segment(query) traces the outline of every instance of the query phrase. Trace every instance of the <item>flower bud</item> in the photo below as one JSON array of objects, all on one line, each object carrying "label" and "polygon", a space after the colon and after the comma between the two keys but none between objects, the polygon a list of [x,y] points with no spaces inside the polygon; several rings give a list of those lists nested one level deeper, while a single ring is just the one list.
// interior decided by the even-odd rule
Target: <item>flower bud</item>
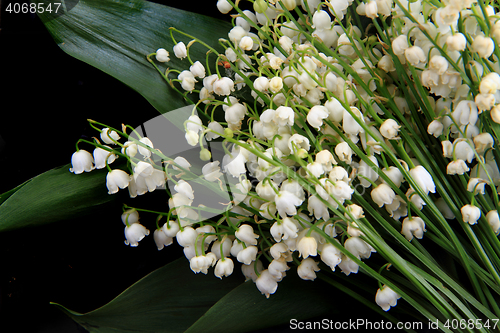
[{"label": "flower bud", "polygon": [[187,57],[187,50],[185,44],[182,42],[178,42],[173,48],[175,56],[180,59]]},{"label": "flower bud", "polygon": [[278,93],[283,87],[283,81],[281,77],[273,77],[269,82],[269,91],[270,89],[272,93]]},{"label": "flower bud", "polygon": [[375,1],[369,1],[365,6],[365,14],[368,18],[375,19],[378,17],[378,13],[377,2]]},{"label": "flower bud", "polygon": [[166,62],[170,61],[169,54],[169,52],[162,48],[161,48],[156,51],[156,57],[157,61],[162,62]]},{"label": "flower bud", "polygon": [[240,40],[239,45],[239,47],[243,50],[248,51],[252,50],[254,43],[251,37],[247,36],[245,36]]},{"label": "flower bud", "polygon": [[224,14],[225,14],[229,13],[232,9],[233,8],[230,3],[226,0],[218,0],[217,3],[217,7],[220,12]]},{"label": "flower bud", "polygon": [[260,14],[264,13],[268,9],[268,5],[266,1],[264,0],[256,0],[253,5],[253,8],[256,13],[260,13]]},{"label": "flower bud", "polygon": [[204,78],[206,74],[205,73],[205,69],[203,65],[198,61],[197,61],[192,65],[190,66],[190,70],[191,72],[195,77]]}]

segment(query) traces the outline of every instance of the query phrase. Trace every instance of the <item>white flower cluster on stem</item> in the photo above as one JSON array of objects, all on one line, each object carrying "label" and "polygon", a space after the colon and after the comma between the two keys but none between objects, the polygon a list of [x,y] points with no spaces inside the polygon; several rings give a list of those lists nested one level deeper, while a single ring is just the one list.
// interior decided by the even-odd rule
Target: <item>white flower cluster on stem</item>
[{"label": "white flower cluster on stem", "polygon": [[[198,92],[200,101],[196,105],[204,120],[193,114],[185,122],[185,139],[194,148],[204,141],[223,141],[225,154],[221,162],[209,162],[202,169],[204,179],[215,184],[223,176],[237,181],[233,201],[219,221],[200,221],[198,207],[192,207],[196,194],[188,181],[178,179],[169,200],[168,222],[154,232],[158,250],[177,240],[195,273],[207,273],[212,266],[218,278],[231,275],[237,260],[244,275],[267,297],[274,293],[292,265],[296,264],[298,276],[305,280],[315,280],[322,263],[334,272],[337,266],[346,275],[370,268],[368,259],[374,254],[388,257],[382,237],[374,232],[375,226],[392,231],[391,235],[410,248],[428,232],[443,234],[435,225],[457,217],[468,229],[484,223],[497,235],[500,229],[497,188],[500,178],[495,150],[497,143],[489,128],[500,122],[500,70],[499,61],[500,21],[493,5],[479,8],[475,2],[454,0],[432,5],[424,1],[378,0],[360,4],[355,11],[372,19],[375,32],[370,35],[352,22],[342,21],[352,1],[293,1],[255,1],[254,11],[241,9],[230,0],[219,0],[216,7],[223,13],[237,12],[234,26],[220,43],[226,50],[222,55],[209,46],[208,56],[216,65],[190,60],[189,49],[200,40],[193,37],[189,45],[179,42],[172,48],[176,57],[186,62],[186,68],[171,79],[185,96]],[[144,158],[135,162],[131,177],[117,169],[109,173],[109,193],[128,186],[131,197],[153,191],[165,181],[166,174],[148,158],[157,152],[148,138],[121,144],[121,154],[132,160],[138,151]],[[385,312],[401,297],[385,284],[377,292],[375,299]],[[74,174],[92,170],[94,161],[89,153],[79,150],[72,159]],[[106,166],[116,158],[104,146],[94,155],[95,165]],[[119,136],[105,127],[100,137],[107,144],[118,144]],[[138,226],[127,238],[133,247],[146,233]],[[169,53],[163,48],[154,53],[158,62],[169,62]],[[173,163],[189,171],[190,163],[183,158]],[[202,160],[209,161],[212,155],[200,147]],[[306,19],[298,19],[289,11],[299,9]],[[455,194],[445,193],[442,184],[450,184]],[[172,29],[186,38],[185,32]]]}]

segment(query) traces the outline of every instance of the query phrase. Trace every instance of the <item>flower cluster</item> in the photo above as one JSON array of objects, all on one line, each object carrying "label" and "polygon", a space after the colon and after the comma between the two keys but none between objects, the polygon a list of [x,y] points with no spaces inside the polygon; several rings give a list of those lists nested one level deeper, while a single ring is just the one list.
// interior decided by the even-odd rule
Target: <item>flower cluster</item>
[{"label": "flower cluster", "polygon": [[[371,270],[367,260],[376,252],[386,259],[392,256],[377,228],[385,231],[405,247],[422,238],[430,224],[432,236],[447,233],[448,220],[462,220],[461,226],[471,233],[470,225],[485,224],[497,236],[500,230],[496,184],[500,185],[494,137],[490,128],[500,122],[500,72],[499,61],[500,21],[495,7],[468,1],[449,0],[443,3],[399,0],[374,0],[356,5],[356,14],[372,18],[371,30],[357,25],[347,10],[353,1],[255,1],[251,11],[228,0],[218,0],[217,7],[222,13],[237,12],[227,39],[221,39],[222,53],[209,46],[207,61],[212,57],[216,67],[189,59],[189,49],[199,41],[195,37],[188,43],[174,41],[174,56],[189,63],[189,70],[168,69],[165,78],[187,98],[198,95],[197,107],[203,120],[194,113],[185,121],[185,140],[193,147],[200,146],[200,158],[206,162],[213,157],[201,142],[219,140],[224,144],[225,154],[221,162],[209,162],[203,168],[204,179],[215,184],[223,176],[235,179],[234,200],[217,222],[201,221],[192,204],[196,193],[187,181],[178,180],[169,202],[168,222],[154,232],[158,250],[175,240],[182,246],[194,272],[206,274],[215,265],[214,274],[220,278],[233,272],[235,259],[240,262],[243,273],[267,297],[276,292],[278,285],[292,265],[297,265],[297,273],[303,280],[315,280],[321,267],[334,271],[338,268],[345,274],[357,273],[360,267]],[[164,173],[148,161],[135,162],[132,176],[108,174],[109,193],[132,186],[131,196],[151,191],[165,181]],[[383,286],[376,294],[376,301],[386,312],[399,299],[397,284]],[[134,210],[125,232],[127,241],[133,246],[148,233],[143,228],[130,229],[139,221]],[[73,162],[73,172],[90,171],[93,167],[90,155],[79,150]],[[128,149],[139,152],[147,161],[154,145],[143,137],[140,145],[129,143]],[[159,48],[154,54],[158,62],[170,62],[169,52]],[[111,163],[115,155],[102,153],[99,158],[101,166]],[[190,164],[186,159],[174,161],[189,171]],[[452,193],[444,192],[442,184],[449,184]]]}]

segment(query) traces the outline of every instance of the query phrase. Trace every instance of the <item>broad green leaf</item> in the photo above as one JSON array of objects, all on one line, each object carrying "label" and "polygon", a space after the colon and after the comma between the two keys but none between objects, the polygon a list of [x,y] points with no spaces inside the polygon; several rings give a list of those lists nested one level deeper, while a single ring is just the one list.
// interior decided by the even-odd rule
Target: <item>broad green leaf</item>
[{"label": "broad green leaf", "polygon": [[243,283],[243,278],[239,276],[233,276],[221,280],[212,275],[212,271],[207,275],[193,273],[186,258],[181,258],[151,273],[134,284],[113,300],[102,307],[85,314],[80,314],[66,309],[59,305],[68,315],[90,332],[108,333],[125,332],[183,332],[201,316],[222,297],[234,288]]},{"label": "broad green leaf", "polygon": [[[157,63],[159,68],[165,71],[167,67],[180,70],[189,70],[190,62],[186,59],[177,59],[173,53],[174,42],[170,36],[169,28],[174,27],[200,39],[212,46],[218,46],[218,38],[226,38],[231,27],[229,23],[205,16],[140,0],[80,0],[76,6],[67,13],[54,19],[47,12],[40,15],[50,33],[63,51],[103,71],[121,81],[144,96],[161,114],[186,105],[181,95],[169,86],[152,65],[147,61],[146,56],[154,52],[159,48],[164,48],[170,52],[171,61],[164,64]],[[208,50],[196,42],[190,49],[190,56],[193,61],[199,60],[204,62]],[[184,41],[186,45],[191,39],[174,32],[175,41]]]},{"label": "broad green leaf", "polygon": [[40,225],[63,220],[79,214],[92,214],[92,208],[96,208],[115,199],[117,195],[109,195],[105,183],[107,170],[96,170],[78,175],[73,174],[68,169],[72,166],[68,164],[48,171],[37,176],[3,195],[7,195],[11,192],[7,199],[0,204],[0,232],[20,228]]},{"label": "broad green leaf", "polygon": [[284,279],[279,283],[277,292],[268,299],[259,292],[253,282],[248,281],[230,292],[225,296],[194,324],[185,333],[208,332],[246,332],[268,327],[289,323],[291,319],[303,320],[324,315],[332,315],[338,312],[335,306],[336,302],[332,302],[331,295],[325,294],[324,287],[320,281],[304,281],[297,276],[292,268]]},{"label": "broad green leaf", "polygon": [[8,191],[1,194],[0,195],[0,205],[4,202],[17,191],[29,182],[31,180],[27,180],[27,181]]},{"label": "broad green leaf", "polygon": [[212,268],[207,275],[195,274],[190,270],[188,261],[183,257],[147,275],[134,284],[113,300],[102,307],[85,314],[74,312],[56,304],[67,314],[77,322],[92,333],[139,332],[244,332],[286,323],[293,319],[301,320],[327,314],[334,314],[334,302],[321,289],[321,284],[300,280],[296,275],[291,273],[279,284],[278,291],[268,299],[259,292],[254,283],[250,281],[244,282],[244,277],[236,272],[231,276],[220,280],[212,275]]}]

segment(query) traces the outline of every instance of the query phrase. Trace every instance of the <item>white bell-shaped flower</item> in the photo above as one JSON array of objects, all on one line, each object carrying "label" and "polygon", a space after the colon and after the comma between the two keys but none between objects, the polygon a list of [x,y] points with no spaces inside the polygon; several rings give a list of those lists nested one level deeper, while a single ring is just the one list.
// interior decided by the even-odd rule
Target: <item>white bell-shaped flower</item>
[{"label": "white bell-shaped flower", "polygon": [[430,174],[423,166],[420,165],[413,168],[409,171],[410,175],[417,185],[418,186],[422,189],[424,193],[428,194],[429,192],[434,193],[435,193],[435,185],[432,177]]},{"label": "white bell-shaped flower", "polygon": [[174,190],[184,195],[188,198],[192,200],[194,199],[194,193],[192,188],[190,184],[182,179],[178,181],[178,183],[174,186]]},{"label": "white bell-shaped flower", "polygon": [[226,14],[230,12],[232,9],[233,8],[230,3],[226,0],[218,0],[216,5],[218,9],[222,14]]},{"label": "white bell-shaped flower", "polygon": [[419,217],[408,217],[403,220],[402,224],[402,228],[401,232],[405,237],[408,241],[411,241],[414,237],[418,239],[422,239],[423,235],[426,230],[424,221]]},{"label": "white bell-shaped flower", "polygon": [[280,222],[276,221],[270,229],[270,232],[276,242],[280,242],[283,238],[285,240],[289,238],[295,238],[299,235],[297,234],[298,230],[297,225],[290,218],[286,217]]},{"label": "white bell-shaped flower", "polygon": [[388,139],[395,139],[397,136],[399,129],[401,128],[395,120],[391,119],[386,119],[380,127],[380,132],[382,136]]},{"label": "white bell-shaped flower", "polygon": [[374,168],[370,166],[363,160],[360,161],[358,171],[358,175],[364,176],[363,177],[359,177],[360,183],[363,187],[369,187],[372,185],[371,182],[366,179],[362,178],[364,177],[367,178],[372,181],[376,181],[379,177],[377,170],[378,166],[378,162],[375,156],[371,155],[373,156],[368,156],[369,160],[370,160],[374,163],[376,167]]},{"label": "white bell-shaped flower", "polygon": [[[105,167],[106,165],[106,160],[107,158],[107,163],[108,165],[115,161],[117,157],[115,154],[110,151],[98,147],[93,151],[93,155],[96,169],[101,169]],[[106,147],[111,149],[111,147],[105,146]]]},{"label": "white bell-shaped flower", "polygon": [[456,32],[452,35],[447,37],[446,41],[447,47],[448,45],[448,50],[453,51],[463,51],[465,50],[467,41],[465,36],[461,33]]},{"label": "white bell-shaped flower", "polygon": [[124,171],[119,169],[115,169],[110,172],[108,172],[106,179],[106,185],[108,189],[108,193],[111,194],[117,193],[119,188],[122,189],[126,188],[129,185],[131,177]]},{"label": "white bell-shaped flower", "polygon": [[402,296],[400,296],[387,286],[385,285],[380,289],[378,289],[375,298],[376,303],[385,311],[389,311],[390,307],[396,306],[397,302],[397,300]]},{"label": "white bell-shaped flower", "polygon": [[299,256],[303,257],[305,259],[309,257],[310,256],[316,256],[317,254],[318,244],[316,238],[311,236],[303,236],[299,241],[297,245],[297,249],[299,252]]},{"label": "white bell-shaped flower", "polygon": [[185,44],[182,42],[178,42],[173,48],[174,53],[177,58],[182,59],[186,57],[187,57],[187,50]]},{"label": "white bell-shaped flower", "polygon": [[495,234],[498,235],[500,232],[500,222],[499,215],[497,210],[493,210],[489,212],[488,212],[486,216],[488,223],[492,229]]},{"label": "white bell-shaped flower", "polygon": [[198,61],[197,61],[192,65],[190,67],[190,71],[195,77],[204,78],[206,74],[205,71],[205,67]]},{"label": "white bell-shaped flower", "polygon": [[156,51],[156,56],[157,61],[162,62],[166,62],[170,61],[169,54],[170,53],[166,50],[162,48],[161,48]]},{"label": "white bell-shaped flower", "polygon": [[235,90],[233,80],[227,77],[223,77],[219,79],[218,79],[213,82],[213,90],[217,95],[222,96],[227,96],[232,92]]},{"label": "white bell-shaped flower", "polygon": [[297,272],[300,278],[304,280],[309,280],[313,281],[316,277],[316,272],[320,270],[316,262],[311,258],[305,258],[307,259],[303,259],[297,269]]},{"label": "white bell-shaped flower", "polygon": [[331,271],[335,271],[335,267],[341,262],[341,251],[337,247],[330,243],[327,243],[322,246],[320,256],[321,260],[326,264],[333,270]]},{"label": "white bell-shaped flower", "polygon": [[149,235],[149,230],[147,230],[144,226],[139,223],[134,223],[129,226],[126,226],[124,231],[126,240],[124,241],[126,245],[130,245],[130,246],[134,247],[138,246],[138,242],[142,240],[145,236]]},{"label": "white bell-shaped flower", "polygon": [[245,242],[246,245],[255,245],[257,244],[257,240],[259,237],[259,235],[255,234],[253,230],[253,227],[247,224],[242,224],[235,233],[235,236],[241,241]]},{"label": "white bell-shaped flower", "polygon": [[269,298],[270,294],[274,294],[276,292],[278,285],[276,278],[271,275],[269,271],[266,269],[262,271],[261,270],[260,274],[255,281],[257,287],[262,294],[266,296],[266,298]]},{"label": "white bell-shaped flower", "polygon": [[326,107],[319,105],[314,105],[309,111],[307,117],[307,121],[310,125],[318,130],[320,129],[320,128],[323,124],[323,119],[327,119],[329,115],[328,110]]},{"label": "white bell-shaped flower", "polygon": [[228,257],[231,253],[232,242],[230,238],[226,238],[222,241],[217,240],[212,243],[211,252],[215,254],[218,259],[220,259],[223,257]]},{"label": "white bell-shaped flower", "polygon": [[163,232],[169,237],[175,237],[178,232],[180,229],[179,223],[178,223],[175,221],[169,221],[163,225],[162,228]]},{"label": "white bell-shaped flower", "polygon": [[248,266],[251,262],[256,260],[256,256],[258,251],[258,247],[251,245],[253,246],[249,246],[238,252],[237,256],[236,256],[238,261]]},{"label": "white bell-shaped flower", "polygon": [[478,207],[468,204],[464,205],[461,209],[462,217],[463,221],[472,225],[476,224],[481,215],[481,211]]},{"label": "white bell-shaped flower", "polygon": [[380,207],[382,207],[387,204],[388,205],[392,204],[394,200],[396,195],[395,193],[390,186],[384,183],[382,183],[372,190],[371,193],[372,200]]},{"label": "white bell-shaped flower", "polygon": [[377,252],[369,244],[360,238],[358,237],[349,237],[344,243],[344,245],[345,249],[355,256],[358,257],[362,258],[367,259],[370,257],[372,252]]},{"label": "white bell-shaped flower", "polygon": [[116,144],[115,141],[118,141],[120,138],[116,131],[113,131],[108,128],[103,128],[101,131],[100,138],[101,136],[102,141],[106,143],[107,144]]},{"label": "white bell-shaped flower", "polygon": [[151,155],[151,150],[147,148],[148,147],[152,149],[153,149],[153,144],[149,138],[145,137],[142,138],[138,141],[147,147],[144,147],[140,144],[137,145],[139,153],[145,158],[149,158]]},{"label": "white bell-shaped flower", "polygon": [[76,174],[80,174],[84,172],[89,172],[95,169],[94,164],[94,159],[90,153],[87,151],[81,149],[74,153],[73,154],[71,160],[72,167],[68,170]]},{"label": "white bell-shaped flower", "polygon": [[341,261],[338,265],[338,266],[344,274],[348,276],[352,273],[356,274],[357,273],[359,269],[359,265],[354,261],[350,258],[346,256],[343,254],[341,254]]},{"label": "white bell-shaped flower", "polygon": [[232,260],[229,258],[225,257],[220,259],[219,259],[215,267],[214,271],[214,275],[219,278],[222,279],[223,276],[227,276],[226,277],[231,275],[234,269],[234,264]]},{"label": "white bell-shaped flower", "polygon": [[473,42],[471,46],[473,51],[477,53],[480,57],[485,59],[490,57],[493,52],[495,47],[495,43],[493,39],[488,37],[485,37],[481,35],[477,35],[473,40]]},{"label": "white bell-shaped flower", "polygon": [[295,114],[293,109],[291,107],[281,106],[276,109],[275,118],[278,123],[279,126],[284,126],[288,125],[289,126],[293,126]]},{"label": "white bell-shaped flower", "polygon": [[470,170],[464,160],[460,159],[448,163],[447,168],[447,174],[452,175],[462,175]]},{"label": "white bell-shaped flower", "polygon": [[124,225],[130,225],[134,223],[138,223],[139,221],[139,214],[137,210],[133,209],[128,209],[130,210],[126,210],[121,216],[121,219]]},{"label": "white bell-shaped flower", "polygon": [[190,261],[190,266],[191,270],[195,273],[200,273],[207,274],[212,262],[211,258],[208,257],[204,255],[199,255],[201,256],[196,256],[191,258]]},{"label": "white bell-shaped flower", "polygon": [[297,213],[296,207],[300,206],[302,204],[303,200],[299,198],[294,194],[290,192],[286,191],[281,191],[277,194],[276,194],[274,199],[276,206],[277,210],[281,217],[287,217],[287,215],[296,215]]},{"label": "white bell-shaped flower", "polygon": [[162,250],[165,246],[170,246],[173,242],[173,238],[168,236],[164,233],[162,229],[156,229],[153,235],[155,243],[158,249],[158,250]]},{"label": "white bell-shaped flower", "polygon": [[188,226],[189,227],[184,227],[183,230],[178,231],[176,235],[176,239],[179,245],[183,247],[189,246],[194,244],[198,235],[198,234],[193,228]]},{"label": "white bell-shaped flower", "polygon": [[480,178],[473,178],[473,177],[469,179],[467,187],[467,191],[476,194],[484,194],[485,192],[485,188],[486,182]]}]

